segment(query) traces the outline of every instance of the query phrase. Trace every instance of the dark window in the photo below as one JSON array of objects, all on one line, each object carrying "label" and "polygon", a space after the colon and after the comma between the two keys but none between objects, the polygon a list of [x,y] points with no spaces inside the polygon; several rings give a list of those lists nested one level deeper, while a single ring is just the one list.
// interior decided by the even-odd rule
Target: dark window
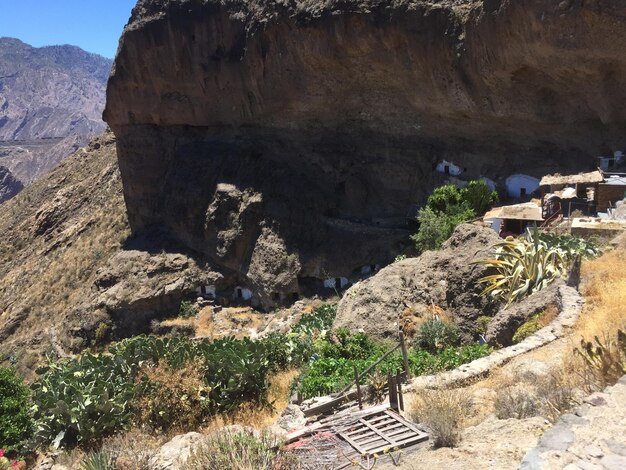
[{"label": "dark window", "polygon": [[241,288],[237,288],[237,297],[239,298],[243,298],[243,293]]},{"label": "dark window", "polygon": [[522,197],[526,196],[527,192],[526,188],[520,188],[520,197]]},{"label": "dark window", "polygon": [[449,175],[450,173],[450,166],[446,165],[445,167],[444,165],[444,173]]},{"label": "dark window", "polygon": [[201,294],[206,295],[206,286],[201,286]]},{"label": "dark window", "polygon": [[294,302],[299,300],[299,293],[297,292],[293,292],[291,295],[292,301]]},{"label": "dark window", "polygon": [[370,265],[370,269],[372,273],[376,272],[376,265]]},{"label": "dark window", "polygon": [[337,289],[341,289],[341,278],[335,278],[335,288]]}]

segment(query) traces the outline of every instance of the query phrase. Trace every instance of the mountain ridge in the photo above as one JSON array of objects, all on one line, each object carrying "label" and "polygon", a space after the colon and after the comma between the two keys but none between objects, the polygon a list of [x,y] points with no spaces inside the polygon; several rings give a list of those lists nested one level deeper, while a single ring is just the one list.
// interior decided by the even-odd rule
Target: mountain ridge
[{"label": "mountain ridge", "polygon": [[102,133],[106,127],[101,117],[105,102],[104,90],[111,66],[111,60],[70,45],[34,47],[16,38],[2,37],[0,41],[0,147],[0,165],[7,167],[16,178],[27,186],[57,164],[66,156],[86,144],[89,137]]}]

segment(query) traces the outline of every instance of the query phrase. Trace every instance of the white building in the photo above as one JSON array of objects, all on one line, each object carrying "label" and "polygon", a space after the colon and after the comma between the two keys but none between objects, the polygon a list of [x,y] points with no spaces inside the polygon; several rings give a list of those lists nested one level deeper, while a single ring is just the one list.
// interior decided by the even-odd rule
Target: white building
[{"label": "white building", "polygon": [[237,286],[234,290],[232,298],[247,301],[253,298],[253,292],[249,289],[241,286]]},{"label": "white building", "polygon": [[510,175],[506,180],[506,190],[509,197],[516,198],[523,198],[530,195],[538,189],[540,184],[540,180],[529,175],[519,174]]},{"label": "white building", "polygon": [[461,168],[454,164],[445,160],[441,161],[436,167],[436,171],[448,175],[457,176],[461,174]]},{"label": "white building", "polygon": [[373,274],[380,270],[380,264],[372,264],[368,265],[365,265],[361,267],[361,275],[365,277]]},{"label": "white building", "polygon": [[209,298],[216,298],[216,290],[215,286],[211,285],[207,285],[205,286],[201,286],[196,288],[196,292],[200,297]]}]

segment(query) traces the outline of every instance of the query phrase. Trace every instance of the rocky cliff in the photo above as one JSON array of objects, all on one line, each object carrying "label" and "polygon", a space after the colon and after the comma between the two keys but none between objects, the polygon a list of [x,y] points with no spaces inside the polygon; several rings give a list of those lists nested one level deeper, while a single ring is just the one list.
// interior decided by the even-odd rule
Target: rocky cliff
[{"label": "rocky cliff", "polygon": [[9,168],[16,177],[26,185],[49,170],[65,157],[86,143],[89,137],[104,132],[105,125],[101,118],[105,100],[105,85],[111,66],[111,60],[97,55],[88,53],[74,46],[54,46],[34,48],[14,38],[0,38],[0,163]]},{"label": "rocky cliff", "polygon": [[6,167],[0,166],[0,203],[1,203],[11,198],[24,188],[22,183],[18,181]]},{"label": "rocky cliff", "polygon": [[157,225],[209,259],[235,284],[248,284],[264,306],[329,277],[357,277],[362,266],[388,262],[406,240],[405,215],[441,178],[433,169],[443,159],[458,165],[464,179],[486,176],[501,184],[508,175],[519,172],[538,176],[545,172],[589,168],[598,152],[621,148],[626,115],[625,7],[615,0],[546,2],[538,0],[350,1],[221,2],[216,0],[139,0],[123,35],[108,85],[105,118],[116,135],[119,161],[131,228],[136,233]]}]

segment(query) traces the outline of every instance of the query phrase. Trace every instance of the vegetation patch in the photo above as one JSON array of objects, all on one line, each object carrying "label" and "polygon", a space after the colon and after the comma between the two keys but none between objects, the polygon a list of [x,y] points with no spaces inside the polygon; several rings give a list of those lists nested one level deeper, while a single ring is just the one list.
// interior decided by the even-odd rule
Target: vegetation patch
[{"label": "vegetation patch", "polygon": [[3,451],[19,450],[23,441],[30,436],[33,426],[30,409],[32,405],[30,391],[13,369],[0,367],[0,446],[3,446]]},{"label": "vegetation patch", "polygon": [[427,250],[438,249],[452,234],[455,228],[462,223],[474,219],[477,215],[482,214],[498,201],[497,192],[491,191],[484,181],[470,181],[466,187],[460,188],[453,184],[445,185],[435,189],[429,197],[426,206],[419,210],[417,218],[419,225],[418,232],[411,237],[415,244],[416,250],[419,254]]}]

